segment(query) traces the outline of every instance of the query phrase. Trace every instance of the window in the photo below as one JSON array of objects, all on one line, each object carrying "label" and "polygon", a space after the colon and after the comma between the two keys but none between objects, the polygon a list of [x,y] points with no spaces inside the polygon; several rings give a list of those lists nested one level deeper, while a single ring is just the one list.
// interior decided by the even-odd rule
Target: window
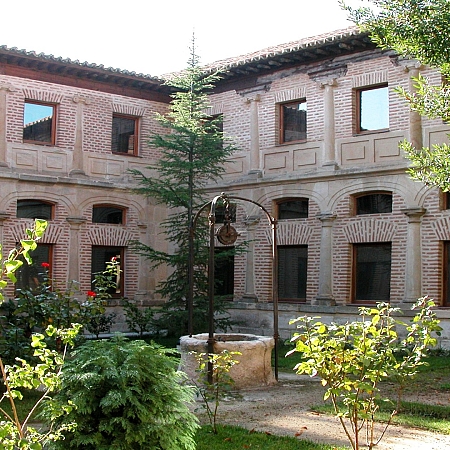
[{"label": "window", "polygon": [[[219,224],[223,224],[225,221],[225,205],[221,204],[216,204],[215,213],[215,223]],[[231,221],[231,222],[235,223],[236,221],[236,214],[237,208],[236,204],[230,204],[229,207],[229,214]]]},{"label": "window", "polygon": [[16,214],[18,218],[37,219],[50,220],[53,218],[53,205],[49,203],[38,200],[24,199],[26,200],[17,200],[17,210]]},{"label": "window", "polygon": [[286,200],[282,200],[277,202],[277,216],[279,220],[292,219],[299,219],[308,218],[308,199],[288,199]]},{"label": "window", "polygon": [[[124,277],[124,247],[102,246],[93,246],[92,249],[91,272],[91,280],[93,282],[95,278],[95,274],[100,273],[105,271],[107,263],[113,258],[120,262],[117,266],[116,280],[115,281],[116,285],[108,290],[108,293],[114,297],[118,297],[123,296],[124,289],[124,285],[123,281]],[[92,289],[95,289],[95,284],[92,283]]]},{"label": "window", "polygon": [[215,249],[215,267],[214,271],[215,281],[215,295],[228,297],[232,299],[234,292],[234,247],[221,248],[219,247]]},{"label": "window", "polygon": [[386,129],[389,129],[389,102],[388,89],[387,85],[383,85],[362,89],[356,91],[357,107],[357,127],[356,132],[360,133]]},{"label": "window", "polygon": [[128,116],[113,114],[112,131],[112,152],[116,153],[137,155],[138,145],[138,118],[130,116]]},{"label": "window", "polygon": [[356,206],[356,215],[388,213],[392,212],[392,193],[372,193],[359,196],[355,198]]},{"label": "window", "polygon": [[307,136],[307,107],[306,100],[297,101],[283,104],[280,104],[280,138],[279,140],[280,144],[306,140]]},{"label": "window", "polygon": [[[15,273],[17,280],[15,287],[16,290],[34,290],[43,282],[45,277],[51,278],[52,256],[52,246],[48,244],[38,244],[38,248],[30,253],[32,260],[32,264],[27,264],[24,260],[24,263]],[[41,265],[45,263],[49,264],[49,268],[45,268]]]},{"label": "window", "polygon": [[41,144],[55,145],[56,125],[56,106],[52,104],[41,103],[27,100],[24,105],[23,132],[23,141]]},{"label": "window", "polygon": [[444,244],[444,261],[443,268],[444,266],[443,275],[443,297],[442,306],[450,307],[450,241],[446,241]]},{"label": "window", "polygon": [[450,191],[446,192],[443,192],[442,201],[442,209],[446,210],[450,210]]},{"label": "window", "polygon": [[356,303],[370,303],[380,301],[389,301],[390,297],[391,261],[391,243],[371,243],[369,244],[354,244],[353,248],[354,252],[354,270],[353,301]]},{"label": "window", "polygon": [[307,246],[278,246],[278,295],[280,301],[293,302],[306,302],[307,270]]},{"label": "window", "polygon": [[113,206],[103,205],[97,205],[93,207],[92,220],[93,223],[118,224],[124,224],[125,220],[125,212],[123,208]]}]

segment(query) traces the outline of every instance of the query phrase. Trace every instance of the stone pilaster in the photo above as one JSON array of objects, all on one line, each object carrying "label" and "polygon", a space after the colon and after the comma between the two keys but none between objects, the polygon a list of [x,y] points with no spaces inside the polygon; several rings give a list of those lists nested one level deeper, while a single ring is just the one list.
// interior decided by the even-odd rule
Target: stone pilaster
[{"label": "stone pilaster", "polygon": [[73,155],[73,164],[72,168],[70,172],[71,175],[85,175],[84,163],[83,142],[83,114],[84,106],[91,103],[90,99],[83,97],[78,96],[74,96],[72,100],[77,104],[76,121],[76,132]]},{"label": "stone pilaster", "polygon": [[422,297],[422,286],[421,253],[421,225],[422,217],[426,212],[425,208],[417,207],[406,208],[401,210],[408,218],[407,238],[406,249],[405,288],[404,303],[412,303],[416,302],[418,298]]},{"label": "stone pilaster", "polygon": [[255,282],[254,259],[254,252],[255,230],[261,219],[257,216],[249,216],[243,221],[247,228],[247,234],[248,246],[246,254],[245,282],[245,292],[243,296],[243,301],[250,302],[254,302],[258,301],[258,299],[255,290]]},{"label": "stone pilaster", "polygon": [[250,147],[250,173],[259,173],[261,170],[260,156],[259,133],[259,127],[258,104],[261,98],[260,94],[254,94],[246,98],[246,102],[250,105],[250,138],[251,142]]},{"label": "stone pilaster", "polygon": [[83,217],[67,217],[66,220],[70,225],[69,258],[68,264],[69,270],[68,276],[70,281],[74,280],[79,281],[80,277],[80,273],[79,268],[80,262],[79,258],[80,242],[79,236],[81,225],[85,223],[87,219]]},{"label": "stone pilaster", "polygon": [[332,231],[333,223],[337,216],[332,213],[323,213],[316,216],[322,223],[321,233],[320,256],[319,281],[319,287],[318,294],[311,304],[320,305],[325,305],[332,306],[336,304],[332,291],[332,282],[333,278],[332,273]]},{"label": "stone pilaster", "polygon": [[14,92],[15,88],[9,83],[0,83],[0,167],[9,167],[6,160],[7,144],[6,132],[7,124],[7,94],[10,92]]},{"label": "stone pilaster", "polygon": [[321,81],[319,84],[322,89],[324,89],[324,131],[323,154],[323,162],[322,166],[334,169],[337,167],[335,148],[335,116],[334,93],[334,87],[337,86],[337,82],[335,78],[331,78],[325,81]]}]

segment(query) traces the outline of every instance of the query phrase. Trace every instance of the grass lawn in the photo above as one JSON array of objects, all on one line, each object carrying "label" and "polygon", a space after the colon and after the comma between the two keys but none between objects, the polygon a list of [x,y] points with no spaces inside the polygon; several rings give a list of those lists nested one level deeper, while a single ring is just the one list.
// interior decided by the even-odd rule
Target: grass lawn
[{"label": "grass lawn", "polygon": [[230,426],[222,426],[218,427],[218,434],[214,435],[209,426],[204,426],[198,431],[196,439],[197,445],[197,450],[237,450],[241,449],[262,450],[342,450],[347,449],[347,447],[337,447],[333,445],[319,444],[304,440],[300,440],[292,437],[282,437],[259,432],[251,432],[246,429]]}]

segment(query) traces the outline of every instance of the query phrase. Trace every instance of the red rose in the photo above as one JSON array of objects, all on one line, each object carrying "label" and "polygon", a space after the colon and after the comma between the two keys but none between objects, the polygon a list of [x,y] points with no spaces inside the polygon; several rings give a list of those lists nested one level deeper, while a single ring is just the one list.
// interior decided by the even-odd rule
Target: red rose
[{"label": "red rose", "polygon": [[96,293],[92,291],[88,291],[87,294],[88,297],[96,297]]},{"label": "red rose", "polygon": [[40,265],[44,268],[47,269],[50,267],[50,264],[46,262],[44,262]]}]

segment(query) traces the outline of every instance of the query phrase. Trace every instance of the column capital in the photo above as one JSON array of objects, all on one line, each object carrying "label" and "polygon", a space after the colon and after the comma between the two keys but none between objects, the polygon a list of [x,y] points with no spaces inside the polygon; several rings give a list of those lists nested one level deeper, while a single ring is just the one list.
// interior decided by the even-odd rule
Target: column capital
[{"label": "column capital", "polygon": [[426,212],[426,209],[422,207],[410,207],[402,209],[401,208],[401,212],[408,216],[409,222],[420,222],[422,217]]},{"label": "column capital", "polygon": [[249,104],[253,102],[259,102],[261,101],[261,97],[260,93],[253,93],[249,95],[246,95],[245,100],[246,103]]},{"label": "column capital", "polygon": [[77,96],[77,95],[72,98],[73,103],[82,104],[88,105],[92,103],[91,99],[87,98],[89,97]]},{"label": "column capital", "polygon": [[333,78],[324,79],[320,80],[316,80],[316,81],[320,88],[324,89],[327,87],[334,87],[338,85],[337,78],[333,77]]},{"label": "column capital", "polygon": [[337,217],[338,216],[334,213],[330,212],[326,212],[322,213],[318,213],[316,216],[316,218],[320,220],[325,227],[328,223],[330,226],[333,222]]},{"label": "column capital", "polygon": [[0,91],[13,92],[14,92],[18,89],[15,86],[8,82],[2,82],[4,81],[0,82]]},{"label": "column capital", "polygon": [[87,219],[83,217],[78,217],[74,216],[70,217],[66,217],[66,220],[72,227],[77,228],[81,227],[79,226],[81,225],[87,221]]}]

